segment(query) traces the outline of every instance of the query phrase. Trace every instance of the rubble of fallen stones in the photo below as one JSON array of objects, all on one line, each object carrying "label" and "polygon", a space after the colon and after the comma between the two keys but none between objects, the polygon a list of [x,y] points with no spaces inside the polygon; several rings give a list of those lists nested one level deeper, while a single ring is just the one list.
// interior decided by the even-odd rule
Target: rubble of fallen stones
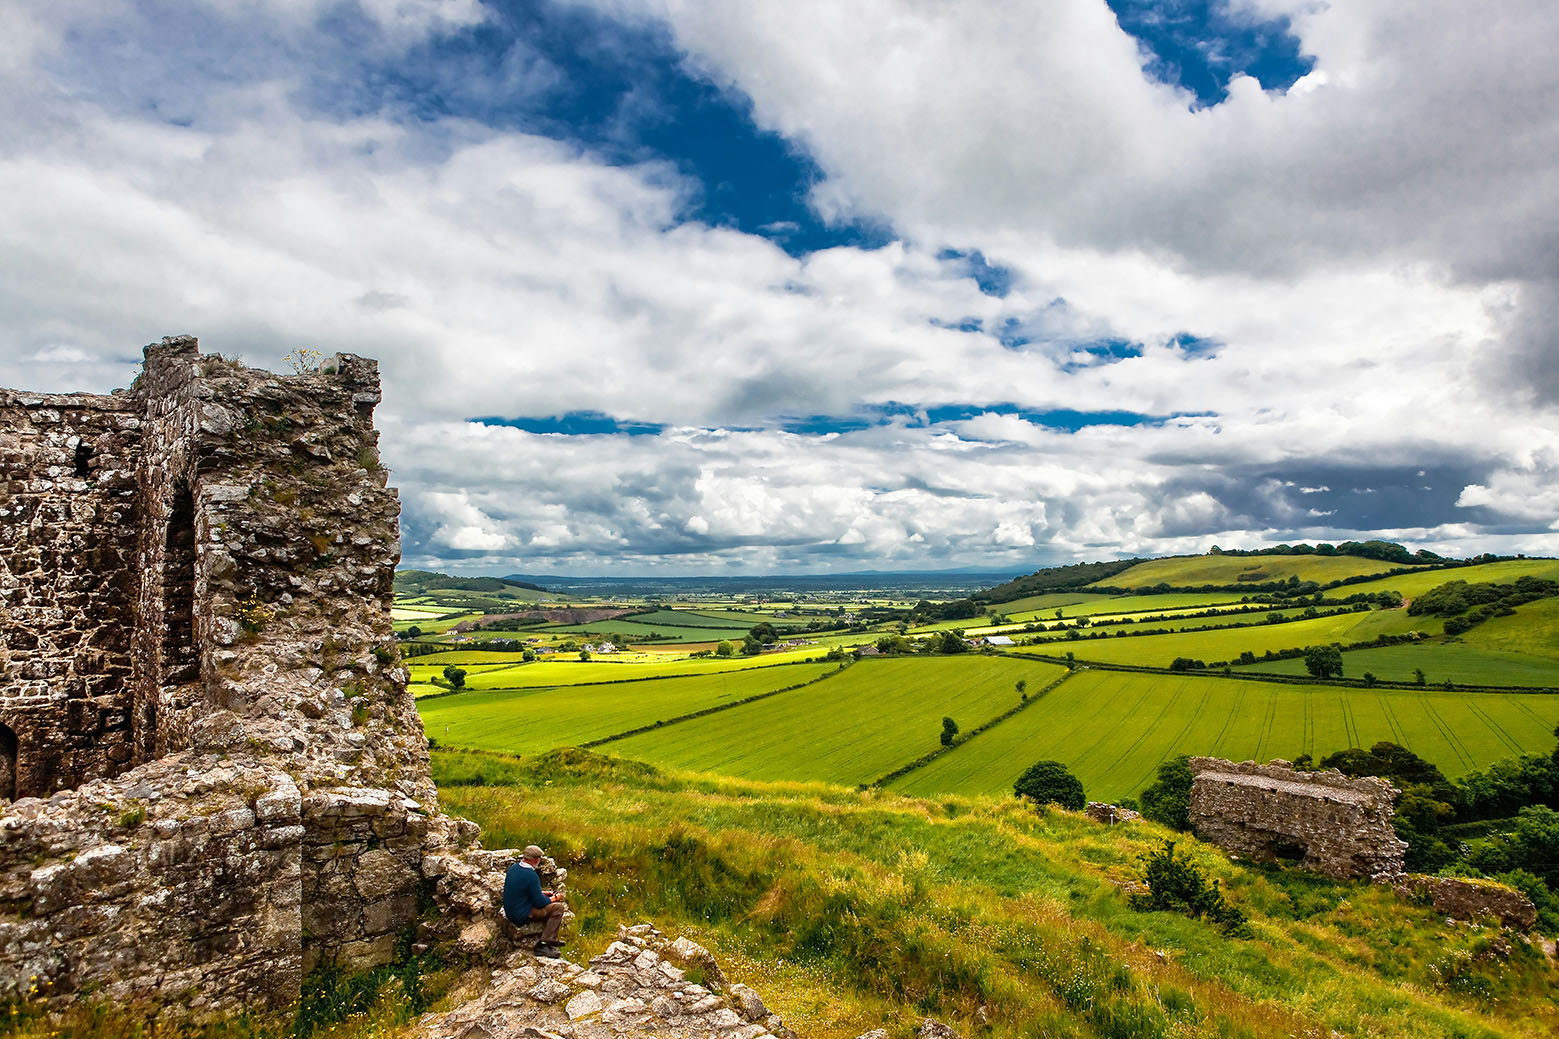
[{"label": "rubble of fallen stones", "polygon": [[564,959],[542,959],[525,952],[513,953],[493,974],[488,992],[454,1010],[422,1018],[414,1034],[425,1039],[607,1039],[628,1034],[678,1036],[697,1039],[797,1039],[750,986],[730,983],[709,950],[684,936],[672,940],[649,924],[622,927],[609,947],[583,967]]}]

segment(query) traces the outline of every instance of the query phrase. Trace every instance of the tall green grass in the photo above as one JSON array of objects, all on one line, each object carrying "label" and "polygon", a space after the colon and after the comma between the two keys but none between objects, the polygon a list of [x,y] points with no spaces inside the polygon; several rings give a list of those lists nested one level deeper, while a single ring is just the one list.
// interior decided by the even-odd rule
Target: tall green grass
[{"label": "tall green grass", "polygon": [[1490,931],[1447,925],[1428,910],[1399,902],[1387,889],[1236,865],[1213,849],[1183,840],[1192,858],[1250,918],[1250,938],[1229,938],[1210,925],[1172,914],[1137,912],[1127,904],[1143,856],[1168,835],[1149,823],[1110,828],[1061,810],[1038,812],[1009,798],[912,798],[809,784],[766,784],[692,777],[573,751],[528,761],[439,752],[434,760],[446,807],[482,822],[489,845],[539,842],[570,869],[571,901],[581,918],[575,946],[585,953],[604,944],[619,921],[647,919],[707,943],[805,1036],[845,1039],[882,1024],[906,1039],[921,1014],[949,1021],[967,1035],[1161,1037],[1366,1035],[1386,1039],[1552,1035],[1559,1022],[1550,987],[1559,979],[1540,952]]}]

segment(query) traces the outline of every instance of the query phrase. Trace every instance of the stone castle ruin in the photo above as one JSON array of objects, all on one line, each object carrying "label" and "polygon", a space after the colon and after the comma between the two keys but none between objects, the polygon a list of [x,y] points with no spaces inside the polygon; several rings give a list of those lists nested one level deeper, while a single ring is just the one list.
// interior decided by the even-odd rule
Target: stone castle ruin
[{"label": "stone castle ruin", "polygon": [[314,371],[282,377],[199,351],[196,339],[181,336],[146,347],[144,371],[127,392],[55,395],[0,390],[0,999],[63,1001],[86,989],[117,1003],[180,1004],[181,1012],[208,1015],[295,1001],[304,974],[321,962],[356,970],[389,961],[409,943],[454,942],[468,952],[500,946],[515,934],[498,923],[497,894],[512,853],[482,851],[476,825],[440,813],[421,727],[392,638],[390,601],[398,548],[398,499],[379,464],[372,415],[380,396],[376,362],[339,354]]},{"label": "stone castle ruin", "polygon": [[1193,777],[1190,804],[1191,822],[1198,837],[1257,861],[1298,860],[1300,865],[1338,879],[1365,877],[1385,880],[1402,874],[1406,843],[1397,838],[1391,823],[1397,791],[1388,781],[1372,777],[1352,779],[1335,770],[1303,773],[1278,760],[1266,765],[1194,756],[1188,760]]},{"label": "stone castle ruin", "polygon": [[1404,872],[1405,843],[1397,837],[1391,823],[1398,790],[1384,779],[1373,777],[1349,778],[1336,769],[1317,772],[1295,770],[1288,761],[1276,760],[1264,765],[1205,757],[1189,758],[1193,781],[1190,797],[1190,818],[1197,837],[1255,861],[1289,861],[1340,880],[1360,878],[1391,885],[1400,896],[1458,920],[1497,919],[1502,927],[1529,930],[1536,921],[1536,907],[1526,895],[1499,882],[1461,877],[1432,877]]}]

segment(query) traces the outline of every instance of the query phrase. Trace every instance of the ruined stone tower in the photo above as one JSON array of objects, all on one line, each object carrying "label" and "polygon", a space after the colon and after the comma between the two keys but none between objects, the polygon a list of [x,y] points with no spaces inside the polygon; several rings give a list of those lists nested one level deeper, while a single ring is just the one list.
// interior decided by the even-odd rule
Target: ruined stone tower
[{"label": "ruined stone tower", "polygon": [[87,986],[116,1001],[170,1002],[198,1014],[295,1000],[303,973],[322,960],[359,968],[390,960],[399,943],[461,937],[468,951],[499,939],[492,902],[510,853],[482,852],[474,825],[439,813],[422,730],[395,650],[389,610],[398,543],[398,499],[379,463],[372,414],[380,398],[376,362],[339,354],[314,371],[282,377],[200,352],[193,337],[147,346],[143,373],[130,390],[107,395],[48,395],[0,390],[0,998],[63,999]]}]

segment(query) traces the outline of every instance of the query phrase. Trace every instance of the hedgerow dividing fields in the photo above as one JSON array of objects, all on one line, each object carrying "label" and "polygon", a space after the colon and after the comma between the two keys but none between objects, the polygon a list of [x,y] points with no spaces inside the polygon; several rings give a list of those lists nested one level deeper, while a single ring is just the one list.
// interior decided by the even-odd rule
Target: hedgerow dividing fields
[{"label": "hedgerow dividing fields", "polygon": [[840,674],[800,690],[604,745],[604,753],[676,767],[755,779],[816,780],[852,785],[870,781],[938,747],[942,717],[951,716],[966,730],[1002,714],[1020,700],[1014,684],[1021,679],[1036,691],[1062,672],[1058,666],[1003,658],[942,657],[863,660]]},{"label": "hedgerow dividing fields", "polygon": [[840,666],[822,662],[601,685],[576,685],[563,690],[543,688],[493,692],[469,691],[419,702],[418,707],[428,734],[442,745],[525,754],[578,744],[670,718],[812,680]]},{"label": "hedgerow dividing fields", "polygon": [[1238,760],[1325,754],[1348,747],[1367,747],[1379,740],[1393,740],[1437,764],[1451,777],[1520,753],[1548,752],[1554,744],[1553,729],[1559,721],[1559,696],[1368,690],[1203,677],[1100,671],[1080,671],[1029,708],[889,785],[909,794],[1010,792],[1014,780],[1035,760],[1051,758],[1064,762],[1082,781],[1089,798],[1109,800],[1135,794],[1152,780],[1158,763],[1179,753],[1206,754]]}]

